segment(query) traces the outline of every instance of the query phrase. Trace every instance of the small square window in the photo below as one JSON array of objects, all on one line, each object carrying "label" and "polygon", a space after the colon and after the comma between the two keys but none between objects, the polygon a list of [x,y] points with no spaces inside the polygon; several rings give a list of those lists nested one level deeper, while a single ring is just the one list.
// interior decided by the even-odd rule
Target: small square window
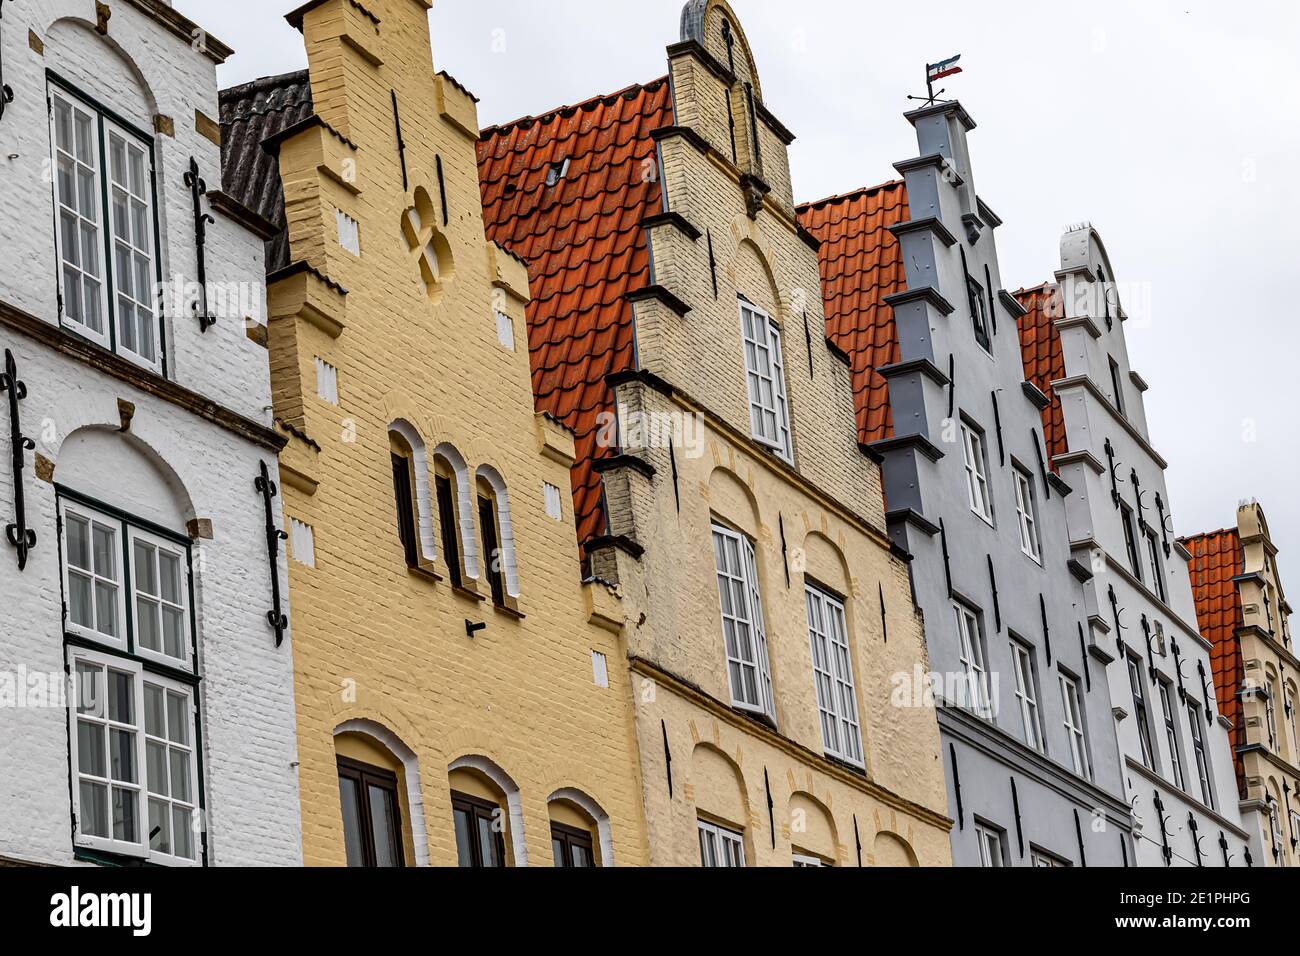
[{"label": "small square window", "polygon": [[353,255],[360,257],[359,223],[341,210],[336,208],[336,217],[338,232],[338,239],[340,246]]},{"label": "small square window", "polygon": [[563,520],[562,496],[560,488],[548,482],[543,482],[545,512],[548,516],[557,521]]},{"label": "small square window", "polygon": [[495,317],[496,329],[499,342],[501,346],[511,351],[515,351],[515,344],[514,325],[512,317],[499,310],[495,310]]},{"label": "small square window", "polygon": [[338,394],[338,385],[337,368],[317,356],[315,360],[316,380],[318,398],[331,404],[337,405],[339,401]]},{"label": "small square window", "polygon": [[291,555],[295,561],[309,567],[316,567],[314,549],[314,532],[312,526],[290,516],[290,549]]}]

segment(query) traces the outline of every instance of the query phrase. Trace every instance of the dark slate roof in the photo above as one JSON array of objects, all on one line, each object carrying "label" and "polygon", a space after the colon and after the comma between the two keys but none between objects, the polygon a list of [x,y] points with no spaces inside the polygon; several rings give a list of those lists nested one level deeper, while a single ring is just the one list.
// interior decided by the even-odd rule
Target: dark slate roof
[{"label": "dark slate roof", "polygon": [[314,112],[307,70],[303,70],[255,80],[220,92],[220,117],[222,132],[223,191],[276,226],[281,231],[266,243],[266,268],[269,273],[287,266],[290,262],[283,193],[277,155],[264,149],[262,144],[265,139],[308,118]]}]

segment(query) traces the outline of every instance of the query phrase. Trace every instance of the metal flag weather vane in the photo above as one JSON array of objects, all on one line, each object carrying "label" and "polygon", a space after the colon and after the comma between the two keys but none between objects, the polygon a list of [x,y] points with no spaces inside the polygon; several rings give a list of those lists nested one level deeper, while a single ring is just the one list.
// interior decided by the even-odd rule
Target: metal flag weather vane
[{"label": "metal flag weather vane", "polygon": [[926,66],[927,80],[927,97],[908,96],[908,100],[923,100],[929,105],[934,105],[937,97],[946,91],[942,89],[936,93],[933,88],[934,82],[943,78],[963,72],[957,64],[961,57],[960,53],[947,59]]}]

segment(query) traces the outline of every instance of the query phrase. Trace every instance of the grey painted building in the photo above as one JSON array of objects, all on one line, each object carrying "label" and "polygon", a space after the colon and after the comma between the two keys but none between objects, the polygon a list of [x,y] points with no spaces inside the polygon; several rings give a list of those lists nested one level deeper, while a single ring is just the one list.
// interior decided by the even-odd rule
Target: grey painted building
[{"label": "grey painted building", "polygon": [[1028,311],[1021,323],[1029,374],[1051,397],[1047,440],[1054,463],[1075,491],[1066,501],[1074,562],[1092,571],[1085,588],[1090,648],[1099,658],[1114,657],[1107,669],[1127,799],[1132,807],[1138,864],[1146,866],[1250,865],[1246,834],[1241,826],[1231,748],[1231,725],[1216,701],[1210,661],[1211,644],[1199,631],[1188,569],[1189,551],[1175,538],[1174,513],[1164,478],[1165,462],[1151,443],[1142,398],[1148,386],[1129,363],[1120,285],[1097,231],[1083,224],[1064,233],[1057,283],[1019,294]]},{"label": "grey painted building", "polygon": [[1105,653],[1089,638],[1086,568],[1072,561],[1066,504],[1074,492],[1048,465],[1041,412],[1048,398],[1026,381],[1016,320],[1023,310],[1001,283],[994,234],[1000,222],[976,193],[967,141],[974,124],[958,102],[929,106],[906,115],[918,132],[918,156],[895,165],[906,181],[824,201],[800,210],[804,223],[820,242],[829,333],[853,357],[862,442],[883,458],[889,532],[911,556],[915,595],[923,613],[943,741],[954,865],[1131,865],[1131,817],[1124,795]]}]

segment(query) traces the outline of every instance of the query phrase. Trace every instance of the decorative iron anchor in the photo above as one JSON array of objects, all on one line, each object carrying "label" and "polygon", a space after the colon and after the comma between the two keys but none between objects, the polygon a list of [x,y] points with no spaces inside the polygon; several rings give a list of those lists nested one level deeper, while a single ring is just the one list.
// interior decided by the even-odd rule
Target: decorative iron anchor
[{"label": "decorative iron anchor", "polygon": [[206,279],[205,250],[207,225],[215,222],[214,218],[202,210],[201,197],[206,195],[206,181],[200,176],[196,159],[191,157],[188,170],[184,176],[185,185],[190,189],[192,198],[197,262],[197,280],[199,287],[199,297],[193,306],[200,324],[201,332],[205,332],[216,323],[216,319],[209,312]]},{"label": "decorative iron anchor", "polygon": [[16,521],[5,528],[7,540],[17,549],[19,571],[25,568],[29,553],[36,543],[37,537],[35,531],[28,528],[26,523],[23,475],[25,464],[25,452],[34,450],[35,444],[32,439],[22,436],[18,403],[27,397],[26,385],[18,378],[15,360],[11,351],[6,348],[4,371],[0,376],[0,392],[8,392],[14,493]]},{"label": "decorative iron anchor", "polygon": [[[14,95],[12,88],[7,84],[3,82],[3,53],[2,30],[0,30],[0,118],[3,118],[5,110],[7,104],[13,101]],[[0,0],[0,18],[3,17],[4,0]]]},{"label": "decorative iron anchor", "polygon": [[270,564],[273,607],[267,614],[268,621],[275,632],[277,649],[282,645],[285,631],[289,624],[289,618],[282,612],[279,572],[280,541],[285,540],[288,536],[276,526],[272,502],[278,493],[277,484],[271,479],[266,461],[260,461],[260,474],[255,480],[255,488],[262,495],[265,510],[266,540]]}]

